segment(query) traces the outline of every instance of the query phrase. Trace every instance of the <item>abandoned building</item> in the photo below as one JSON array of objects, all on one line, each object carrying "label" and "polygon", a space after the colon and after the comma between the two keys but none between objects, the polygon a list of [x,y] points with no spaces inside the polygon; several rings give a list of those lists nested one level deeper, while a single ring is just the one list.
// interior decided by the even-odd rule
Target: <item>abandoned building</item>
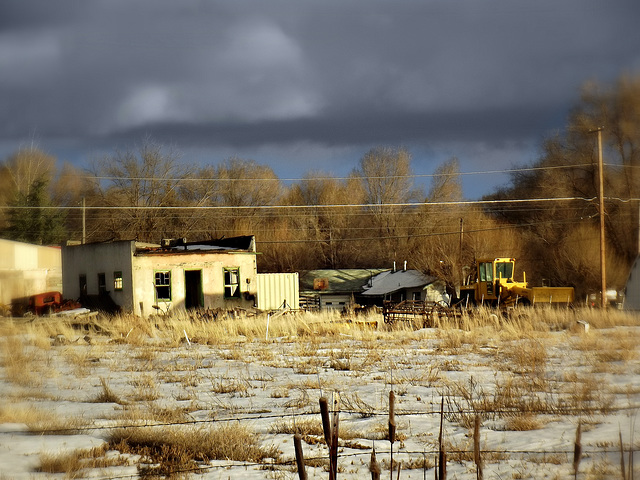
[{"label": "abandoned building", "polygon": [[371,278],[387,270],[385,269],[321,269],[308,271],[300,276],[300,298],[301,308],[312,310],[342,310],[349,307],[354,303],[358,304],[359,296],[363,290],[363,286],[369,282]]},{"label": "abandoned building", "polygon": [[242,236],[201,242],[188,242],[184,239],[162,241],[161,245],[138,242],[133,240],[62,246],[62,270],[64,294],[66,298],[81,299],[108,299],[123,310],[143,316],[173,310],[200,308],[251,308],[256,306],[257,278],[255,236]]},{"label": "abandoned building", "polygon": [[360,294],[365,305],[381,305],[385,301],[397,303],[407,300],[431,302],[449,302],[450,298],[446,293],[444,282],[434,277],[426,275],[417,270],[407,269],[406,266],[401,270],[394,269],[385,271],[372,278],[370,282],[364,285],[364,291]]}]

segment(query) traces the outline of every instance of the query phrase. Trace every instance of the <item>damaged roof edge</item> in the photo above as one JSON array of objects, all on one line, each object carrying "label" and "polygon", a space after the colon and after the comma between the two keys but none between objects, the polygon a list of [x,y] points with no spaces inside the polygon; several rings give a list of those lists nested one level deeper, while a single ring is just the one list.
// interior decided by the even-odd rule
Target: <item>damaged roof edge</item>
[{"label": "damaged roof edge", "polygon": [[146,255],[147,254],[166,254],[202,252],[224,252],[226,251],[256,253],[255,236],[251,235],[241,236],[191,242],[187,242],[185,238],[175,239],[163,239],[160,245],[145,244],[142,248],[138,248],[138,242],[136,242],[136,254]]}]

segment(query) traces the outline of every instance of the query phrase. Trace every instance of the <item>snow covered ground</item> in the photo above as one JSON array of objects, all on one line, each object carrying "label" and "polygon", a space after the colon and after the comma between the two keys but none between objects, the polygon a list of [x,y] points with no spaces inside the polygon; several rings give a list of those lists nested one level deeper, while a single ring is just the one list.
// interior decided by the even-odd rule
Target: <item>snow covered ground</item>
[{"label": "snow covered ground", "polygon": [[[401,479],[433,478],[439,431],[441,402],[444,397],[444,437],[448,451],[447,478],[476,479],[476,467],[473,461],[473,419],[481,415],[480,444],[484,466],[484,478],[573,478],[573,460],[577,426],[581,424],[580,478],[620,478],[620,434],[626,449],[640,441],[637,415],[640,402],[640,327],[615,327],[588,331],[534,331],[515,334],[488,329],[473,331],[424,329],[413,332],[354,332],[337,335],[255,339],[241,337],[210,345],[193,339],[177,344],[155,336],[135,342],[85,333],[56,337],[51,340],[21,335],[1,338],[0,479],[77,478],[139,478],[148,459],[131,453],[121,454],[109,441],[116,426],[139,431],[142,424],[167,435],[177,427],[192,432],[225,425],[247,431],[259,447],[279,454],[259,461],[226,460],[198,461],[199,473],[188,473],[192,478],[223,479],[296,479],[293,432],[301,433],[308,478],[328,478],[318,399],[340,393],[338,479],[370,478],[369,461],[373,445],[387,479],[390,453],[388,437],[389,390],[394,389],[397,436],[393,448],[394,462],[401,462]],[[45,462],[99,446],[84,469],[76,467],[66,474],[40,471]]]}]

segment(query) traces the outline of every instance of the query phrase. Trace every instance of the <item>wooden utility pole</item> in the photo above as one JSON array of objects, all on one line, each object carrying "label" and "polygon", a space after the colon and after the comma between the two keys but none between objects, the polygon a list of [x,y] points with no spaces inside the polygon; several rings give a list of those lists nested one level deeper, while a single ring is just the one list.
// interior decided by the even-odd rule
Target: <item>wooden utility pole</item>
[{"label": "wooden utility pole", "polygon": [[82,244],[86,244],[86,207],[85,198],[83,195],[82,200]]},{"label": "wooden utility pole", "polygon": [[463,250],[464,224],[464,219],[461,216],[460,220],[459,233],[459,242],[458,271],[460,276],[460,280],[458,283],[456,294],[459,298],[460,296],[461,286],[464,285],[464,273]]},{"label": "wooden utility pole", "polygon": [[603,164],[602,141],[602,131],[604,127],[599,127],[590,131],[590,133],[597,132],[598,152],[598,166],[599,188],[598,194],[599,200],[600,234],[600,259],[601,281],[601,307],[605,309],[607,304],[606,293],[607,289],[606,284],[605,238],[605,221],[604,198],[604,173]]}]

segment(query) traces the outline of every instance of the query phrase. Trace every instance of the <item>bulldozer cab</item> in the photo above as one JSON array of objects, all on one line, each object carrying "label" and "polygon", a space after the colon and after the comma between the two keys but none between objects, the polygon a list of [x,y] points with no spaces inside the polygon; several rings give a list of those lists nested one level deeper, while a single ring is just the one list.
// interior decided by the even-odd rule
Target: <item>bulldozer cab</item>
[{"label": "bulldozer cab", "polygon": [[500,284],[513,281],[513,276],[515,259],[511,258],[497,258],[493,259],[484,259],[478,262],[477,269],[477,282],[476,301],[488,301],[497,300],[500,290]]}]

